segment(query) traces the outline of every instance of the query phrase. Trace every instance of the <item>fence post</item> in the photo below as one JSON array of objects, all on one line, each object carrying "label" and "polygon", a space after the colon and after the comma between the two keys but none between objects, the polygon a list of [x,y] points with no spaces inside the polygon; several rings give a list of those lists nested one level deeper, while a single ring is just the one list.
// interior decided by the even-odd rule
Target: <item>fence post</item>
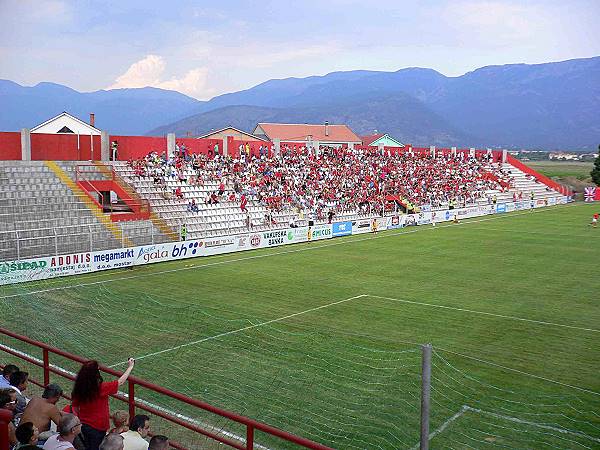
[{"label": "fence post", "polygon": [[91,223],[89,226],[88,224],[89,236],[90,250],[88,251],[92,252],[93,250],[93,241],[92,232]]},{"label": "fence post", "polygon": [[16,241],[17,259],[18,260],[20,260],[20,244],[18,231],[15,231]]},{"label": "fence post", "polygon": [[135,383],[131,380],[132,379],[128,380],[128,395],[129,415],[132,419],[135,415]]},{"label": "fence post", "polygon": [[46,386],[50,383],[49,376],[49,353],[47,349],[43,349],[43,367],[44,375],[43,373],[44,379],[44,386]]},{"label": "fence post", "polygon": [[125,248],[125,234],[122,223],[119,223],[119,227],[121,231],[121,247],[124,248]]},{"label": "fence post", "polygon": [[251,425],[247,425],[246,447],[247,450],[253,450],[254,448],[254,427]]},{"label": "fence post", "polygon": [[421,419],[420,442],[420,450],[429,450],[429,424],[430,402],[431,370],[431,353],[432,349],[431,344],[422,345],[422,381],[421,404]]},{"label": "fence post", "polygon": [[53,229],[55,240],[55,255],[58,256],[58,240],[57,236],[56,229],[54,226]]}]

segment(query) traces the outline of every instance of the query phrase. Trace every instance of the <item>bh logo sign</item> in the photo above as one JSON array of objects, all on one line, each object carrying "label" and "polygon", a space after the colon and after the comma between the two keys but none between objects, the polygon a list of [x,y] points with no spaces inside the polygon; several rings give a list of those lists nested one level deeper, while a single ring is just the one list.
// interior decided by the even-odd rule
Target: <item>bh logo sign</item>
[{"label": "bh logo sign", "polygon": [[202,245],[202,242],[194,241],[196,242],[192,242],[177,244],[173,247],[171,257],[174,258],[183,258],[195,256],[199,251]]}]

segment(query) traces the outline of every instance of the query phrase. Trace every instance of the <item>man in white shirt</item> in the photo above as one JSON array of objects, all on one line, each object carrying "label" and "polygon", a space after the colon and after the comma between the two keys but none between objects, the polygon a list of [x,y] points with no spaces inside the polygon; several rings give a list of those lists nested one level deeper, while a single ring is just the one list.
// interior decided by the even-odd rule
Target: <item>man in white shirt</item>
[{"label": "man in white shirt", "polygon": [[2,372],[2,376],[0,376],[0,389],[13,388],[10,384],[10,376],[15,372],[19,371],[19,368],[17,366],[10,364],[6,364]]},{"label": "man in white shirt", "polygon": [[74,447],[73,442],[75,438],[81,431],[81,422],[74,414],[64,414],[61,419],[58,429],[59,434],[50,437],[45,443],[43,447],[44,450],[75,450]]},{"label": "man in white shirt", "polygon": [[148,441],[145,439],[148,435],[150,418],[146,415],[136,415],[131,422],[128,431],[120,434],[123,438],[124,450],[147,450],[149,445]]}]

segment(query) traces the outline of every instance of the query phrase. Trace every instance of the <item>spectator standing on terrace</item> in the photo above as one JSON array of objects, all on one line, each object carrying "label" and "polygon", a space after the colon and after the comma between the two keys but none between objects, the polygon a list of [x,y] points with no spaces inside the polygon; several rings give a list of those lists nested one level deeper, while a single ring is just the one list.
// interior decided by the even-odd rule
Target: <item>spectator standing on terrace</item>
[{"label": "spectator standing on terrace", "polygon": [[23,422],[16,428],[15,433],[16,438],[18,443],[12,450],[21,450],[40,449],[37,447],[39,432],[36,426],[31,422],[25,422],[21,421]]},{"label": "spectator standing on terrace", "polygon": [[16,405],[15,412],[16,416],[20,418],[26,407],[29,400],[23,393],[27,388],[28,384],[28,380],[29,374],[26,372],[18,371],[11,374],[10,379],[11,388],[16,391],[17,396],[16,397],[17,404]]},{"label": "spectator standing on terrace", "polygon": [[116,161],[117,160],[118,146],[118,141],[116,140],[111,142],[111,159],[112,161]]},{"label": "spectator standing on terrace", "polygon": [[246,196],[244,195],[246,194],[242,194],[240,200],[240,208],[242,212],[247,212],[247,207],[246,209],[247,201],[248,201]]},{"label": "spectator standing on terrace", "polygon": [[168,450],[169,446],[169,442],[167,437],[163,435],[154,435],[150,441],[149,445],[148,450]]},{"label": "spectator standing on terrace", "polygon": [[219,147],[218,143],[219,142],[215,143],[213,150],[214,151],[214,155],[218,155],[219,153]]},{"label": "spectator standing on terrace", "polygon": [[[65,414],[62,418],[58,428],[59,434],[50,437],[46,442],[43,447],[44,450],[76,450],[73,443],[75,439],[82,431],[82,423],[78,417],[73,414]],[[86,450],[92,448],[86,443]]]},{"label": "spectator standing on terrace", "polygon": [[109,417],[109,396],[117,393],[119,387],[125,383],[133,369],[135,362],[131,357],[128,361],[128,368],[119,379],[109,382],[103,382],[97,361],[89,361],[83,364],[76,377],[72,395],[73,410],[78,416],[83,424],[81,429],[87,450],[97,450],[110,426]]},{"label": "spectator standing on terrace", "polygon": [[0,376],[0,389],[9,388],[10,388],[10,376],[15,372],[19,371],[18,367],[12,364],[6,364],[2,372],[2,376]]},{"label": "spectator standing on terrace", "polygon": [[31,422],[36,426],[40,433],[40,439],[45,440],[53,434],[50,430],[52,421],[57,427],[61,419],[61,414],[56,405],[63,393],[62,389],[57,384],[49,384],[45,388],[41,397],[35,397],[31,399],[26,408],[21,419],[22,422]]},{"label": "spectator standing on terrace", "polygon": [[150,418],[146,415],[136,415],[131,422],[128,431],[121,434],[124,440],[124,450],[147,450],[150,444],[145,439],[148,435],[150,426],[149,424]]},{"label": "spectator standing on terrace", "polygon": [[181,225],[181,231],[180,229],[181,236],[181,240],[184,241],[186,240],[187,234],[187,226],[185,223]]}]

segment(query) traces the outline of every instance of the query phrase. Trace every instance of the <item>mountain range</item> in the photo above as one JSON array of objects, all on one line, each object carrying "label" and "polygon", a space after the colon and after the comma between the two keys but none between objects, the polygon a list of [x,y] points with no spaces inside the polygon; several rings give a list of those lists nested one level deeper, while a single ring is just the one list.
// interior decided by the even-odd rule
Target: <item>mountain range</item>
[{"label": "mountain range", "polygon": [[114,134],[137,134],[162,135],[174,131],[178,136],[200,135],[229,125],[251,132],[258,122],[303,123],[346,123],[359,135],[386,132],[402,141],[421,146],[442,146],[559,149],[595,149],[600,141],[600,57],[532,65],[518,64],[484,67],[457,77],[447,77],[431,69],[408,68],[393,72],[359,71],[337,72],[322,76],[270,80],[249,89],[218,96],[208,101],[199,101],[176,92],[152,88],[103,90],[84,94],[53,83],[41,83],[33,87],[24,87],[9,81],[0,81],[0,129],[9,131],[33,126],[64,110],[85,119],[90,111],[96,113],[96,125]]}]

